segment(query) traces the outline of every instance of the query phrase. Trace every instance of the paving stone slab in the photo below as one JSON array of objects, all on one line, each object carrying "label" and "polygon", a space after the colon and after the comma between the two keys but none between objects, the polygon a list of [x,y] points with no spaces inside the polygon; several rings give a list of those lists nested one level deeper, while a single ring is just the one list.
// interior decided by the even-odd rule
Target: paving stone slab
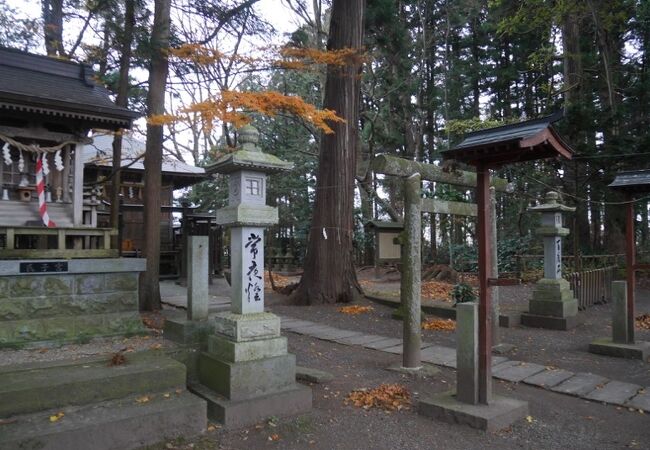
[{"label": "paving stone slab", "polygon": [[296,380],[300,380],[318,384],[327,383],[333,381],[334,377],[331,373],[317,369],[313,368],[309,368],[301,366],[296,366]]},{"label": "paving stone slab", "polygon": [[610,380],[604,377],[590,373],[576,373],[574,376],[551,388],[553,391],[576,396],[584,396],[594,390],[597,386],[605,384]]},{"label": "paving stone slab", "polygon": [[508,361],[510,360],[506,357],[500,356],[492,356],[492,367],[494,367]]},{"label": "paving stone slab", "polygon": [[311,326],[306,326],[298,328],[294,328],[287,330],[289,331],[298,334],[313,336],[316,334],[321,333],[325,331],[329,331],[334,330],[330,327],[316,324],[312,324]]},{"label": "paving stone slab", "polygon": [[308,329],[306,334],[318,339],[325,340],[333,340],[342,336],[349,335],[343,332],[344,330],[339,329],[327,326],[319,326],[309,330]]},{"label": "paving stone slab", "polygon": [[289,319],[281,318],[281,328],[286,329],[294,328],[298,328],[310,325],[312,323],[307,321],[295,319]]},{"label": "paving stone slab", "polygon": [[[403,354],[403,344],[401,343],[397,345],[392,347],[381,349],[381,351],[397,354]],[[424,349],[431,347],[434,344],[430,344],[422,343],[421,346],[421,350]]]},{"label": "paving stone slab", "polygon": [[622,405],[626,403],[630,399],[636,395],[641,388],[641,386],[635,384],[617,381],[612,380],[601,388],[599,387],[583,397],[587,399],[611,404]]},{"label": "paving stone slab", "polygon": [[[300,334],[304,334],[304,330],[305,332],[311,328],[318,326],[316,323],[306,322],[302,323],[299,323],[295,325],[293,323],[283,328],[287,331],[288,331]],[[282,323],[281,326],[282,328]]]},{"label": "paving stone slab", "polygon": [[359,336],[353,336],[337,339],[336,342],[346,345],[364,345],[372,342],[376,342],[381,340],[385,340],[387,338],[384,336],[363,334]]},{"label": "paving stone slab", "polygon": [[393,338],[386,338],[386,339],[378,341],[373,342],[363,345],[366,348],[372,349],[379,350],[395,346],[402,343],[401,339]]},{"label": "paving stone slab", "polygon": [[345,330],[337,329],[336,331],[331,333],[327,336],[323,336],[322,339],[328,341],[337,342],[341,339],[353,337],[358,337],[363,335],[363,333],[351,330]]},{"label": "paving stone slab", "polygon": [[646,387],[627,402],[625,406],[632,407],[637,409],[641,409],[647,412],[650,412],[650,387]]},{"label": "paving stone slab", "polygon": [[545,370],[545,367],[537,364],[517,361],[509,361],[515,363],[508,366],[506,362],[498,366],[501,369],[492,372],[495,378],[512,382],[519,382],[529,377]]},{"label": "paving stone slab", "polygon": [[575,375],[573,372],[568,371],[561,369],[547,369],[523,380],[524,383],[544,388],[550,388],[555,386]]},{"label": "paving stone slab", "polygon": [[506,359],[498,362],[495,362],[494,357],[492,360],[492,365],[491,369],[493,374],[498,371],[504,368],[513,366],[521,362],[522,361],[515,361]]},{"label": "paving stone slab", "polygon": [[422,351],[421,357],[423,361],[442,366],[450,367],[452,362],[455,367],[456,357],[456,353],[455,349],[450,348],[446,347],[436,346],[432,346]]}]

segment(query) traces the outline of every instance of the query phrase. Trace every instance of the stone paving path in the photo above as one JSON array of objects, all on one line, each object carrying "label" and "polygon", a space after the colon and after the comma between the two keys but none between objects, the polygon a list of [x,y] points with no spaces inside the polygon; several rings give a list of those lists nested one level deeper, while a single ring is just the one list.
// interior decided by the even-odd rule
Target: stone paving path
[{"label": "stone paving path", "polygon": [[[634,384],[612,380],[592,373],[575,373],[558,368],[520,361],[516,361],[500,356],[492,356],[492,372],[494,378],[516,383],[520,382],[552,391],[585,399],[650,412],[650,386],[646,387]],[[402,354],[402,339],[367,334],[350,330],[341,329],[313,322],[281,316],[281,328],[286,331],[344,345],[357,346],[393,354]],[[456,369],[456,352],[454,348],[440,346],[423,341],[421,358],[423,362]]]},{"label": "stone paving path", "polygon": [[[209,311],[212,312],[228,309],[231,303],[230,294],[231,289],[224,278],[213,278],[213,284],[209,285]],[[160,281],[161,299],[163,303],[179,308],[187,308],[187,287],[178,285],[175,281],[171,280]]]}]

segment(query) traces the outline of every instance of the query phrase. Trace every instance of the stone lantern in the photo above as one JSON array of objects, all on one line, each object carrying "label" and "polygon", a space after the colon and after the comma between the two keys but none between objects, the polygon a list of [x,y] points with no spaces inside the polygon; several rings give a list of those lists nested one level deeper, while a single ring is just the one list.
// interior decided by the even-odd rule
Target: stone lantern
[{"label": "stone lantern", "polygon": [[562,238],[569,234],[569,229],[562,227],[562,212],[575,212],[575,208],[565,206],[558,202],[559,196],[558,192],[550,191],[545,196],[545,203],[527,210],[542,213],[541,227],[536,230],[536,234],[543,237],[544,245],[544,277],[538,281],[534,287],[528,313],[522,315],[522,324],[529,326],[566,330],[575,327],[578,305],[568,281],[562,278]]},{"label": "stone lantern", "polygon": [[271,416],[301,413],[311,408],[311,390],[295,382],[295,356],[287,352],[287,338],[280,335],[280,317],[264,311],[264,228],[278,223],[278,208],[266,206],[267,174],[287,171],[293,168],[293,164],[261,151],[258,147],[259,132],[250,125],[239,130],[240,149],[219,159],[208,171],[229,175],[229,197],[228,206],[217,211],[216,223],[231,228],[231,272],[232,302],[230,311],[216,314],[214,333],[208,337],[208,350],[199,357],[199,377],[201,384],[196,391],[208,400],[210,416],[229,427],[245,426]]}]

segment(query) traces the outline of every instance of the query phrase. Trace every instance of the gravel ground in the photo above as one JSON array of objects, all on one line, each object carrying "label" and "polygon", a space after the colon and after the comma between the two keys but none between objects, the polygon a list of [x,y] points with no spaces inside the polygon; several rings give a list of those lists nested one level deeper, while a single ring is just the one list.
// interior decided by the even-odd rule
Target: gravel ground
[{"label": "gravel ground", "polygon": [[[583,323],[571,331],[564,331],[519,327],[500,329],[502,342],[515,345],[515,349],[507,355],[510,359],[555,366],[576,372],[592,372],[612,379],[650,386],[650,365],[642,361],[628,360],[597,355],[588,352],[588,344],[596,338],[611,336],[611,304],[592,306],[584,311],[578,313]],[[402,337],[402,323],[391,318],[392,308],[371,302],[365,299],[357,304],[373,306],[372,312],[355,315],[347,315],[338,311],[339,305],[321,305],[306,307],[286,305],[286,298],[277,294],[267,294],[267,303],[273,312],[301,319],[322,323],[341,328],[394,337]],[[506,305],[527,305],[531,290],[531,285],[500,287],[501,302]],[[455,347],[455,332],[423,330],[423,339],[441,345]],[[644,289],[638,289],[637,300],[637,314],[650,312],[650,292]],[[641,341],[650,341],[650,330],[637,329],[637,339]],[[396,289],[395,283],[379,283],[390,292]]]},{"label": "gravel ground", "polygon": [[495,382],[495,392],[528,401],[530,408],[531,422],[522,419],[509,429],[494,433],[485,433],[462,426],[447,424],[420,416],[412,409],[388,413],[378,410],[367,410],[344,405],[344,398],[353,389],[375,387],[383,383],[400,383],[407,387],[415,400],[425,394],[447,391],[455,382],[455,371],[445,369],[431,377],[420,379],[385,370],[389,366],[399,362],[399,356],[360,348],[339,345],[288,333],[291,352],[295,353],[299,364],[328,371],[334,374],[335,380],[325,385],[312,385],[314,402],[312,412],[298,418],[273,420],[242,430],[228,432],[214,427],[205,437],[191,441],[178,441],[162,443],[156,449],[358,449],[430,449],[435,448],[454,449],[596,449],[650,448],[650,429],[647,416],[621,408],[603,405],[522,385]]}]

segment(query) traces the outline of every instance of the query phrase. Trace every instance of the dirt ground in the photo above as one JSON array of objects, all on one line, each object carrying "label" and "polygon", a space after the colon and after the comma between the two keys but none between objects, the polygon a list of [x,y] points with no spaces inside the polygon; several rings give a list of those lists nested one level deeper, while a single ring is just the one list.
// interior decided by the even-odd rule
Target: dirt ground
[{"label": "dirt ground", "polygon": [[360,348],[329,343],[289,333],[290,351],[297,355],[298,364],[331,372],[336,379],[328,384],[311,385],[313,392],[313,410],[308,414],[299,417],[271,420],[243,430],[225,431],[215,426],[202,438],[191,441],[172,441],[159,445],[156,449],[381,449],[596,449],[650,448],[650,425],[648,416],[635,411],[604,405],[546,391],[519,384],[495,383],[495,392],[528,401],[530,409],[530,421],[522,420],[509,429],[494,433],[485,433],[462,426],[447,424],[420,416],[412,409],[389,413],[379,410],[367,410],[344,404],[344,398],[352,389],[373,388],[383,383],[398,383],[405,386],[415,400],[427,394],[446,391],[456,383],[454,370],[443,369],[435,376],[419,379],[386,370],[391,365],[399,362],[400,356]]},{"label": "dirt ground", "polygon": [[[162,448],[231,449],[479,449],[595,449],[650,448],[650,422],[647,414],[609,405],[604,405],[519,384],[494,381],[495,392],[528,401],[530,409],[529,420],[520,421],[510,428],[496,433],[485,433],[462,426],[446,424],[420,416],[413,408],[389,413],[375,409],[367,410],[344,404],[346,395],[354,389],[376,387],[383,383],[398,383],[408,388],[414,402],[425,394],[447,391],[455,385],[455,371],[442,368],[438,374],[421,379],[386,370],[389,366],[399,363],[401,356],[323,341],[286,332],[289,339],[290,351],[296,355],[298,364],[331,372],[336,378],[330,383],[312,385],[314,400],[312,412],[296,418],[274,419],[240,431],[225,431],[213,424],[205,437],[189,442],[166,442]],[[555,366],[572,371],[591,372],[613,379],[650,386],[650,367],[648,363],[593,355],[587,352],[588,343],[595,338],[610,335],[610,305],[598,305],[579,313],[583,321],[579,327],[569,332],[526,328],[501,329],[502,341],[516,345],[509,358]],[[391,318],[392,308],[364,300],[357,304],[373,308],[367,313],[351,315],[341,313],[338,305],[302,307],[287,305],[285,296],[267,293],[267,309],[275,313],[347,329],[395,337],[401,337],[403,323]],[[525,307],[530,295],[531,285],[501,287],[501,301],[513,309]],[[455,345],[454,332],[422,330],[424,340],[451,347]],[[376,291],[394,295],[399,289],[399,281],[384,279],[370,286]],[[637,305],[639,314],[650,311],[650,291],[639,290]],[[650,340],[650,331],[637,330],[639,340]]]}]

